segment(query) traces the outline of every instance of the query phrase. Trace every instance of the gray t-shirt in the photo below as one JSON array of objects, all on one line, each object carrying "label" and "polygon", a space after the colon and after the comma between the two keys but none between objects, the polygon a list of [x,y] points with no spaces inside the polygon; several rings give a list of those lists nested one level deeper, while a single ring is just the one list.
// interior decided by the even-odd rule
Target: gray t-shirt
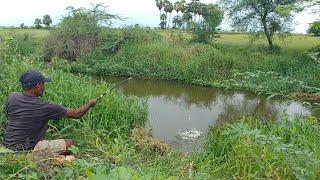
[{"label": "gray t-shirt", "polygon": [[36,97],[28,96],[22,93],[11,93],[8,98],[4,110],[7,114],[8,120],[7,126],[5,130],[4,135],[3,145],[10,149],[15,150],[32,150],[37,143],[39,141],[44,139],[47,126],[48,120],[58,120],[64,117],[67,110],[63,107],[59,105],[46,102]]}]

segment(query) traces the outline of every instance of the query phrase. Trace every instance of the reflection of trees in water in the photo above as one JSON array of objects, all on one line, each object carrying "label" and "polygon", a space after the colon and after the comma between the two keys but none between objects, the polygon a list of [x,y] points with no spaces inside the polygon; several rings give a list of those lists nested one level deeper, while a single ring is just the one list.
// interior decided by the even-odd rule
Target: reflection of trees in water
[{"label": "reflection of trees in water", "polygon": [[279,106],[272,104],[263,98],[252,97],[252,95],[249,95],[241,93],[236,93],[231,96],[224,96],[222,95],[218,97],[218,101],[222,102],[224,107],[222,112],[219,114],[217,119],[214,124],[215,127],[220,127],[222,123],[231,122],[241,119],[243,117],[249,117],[258,118],[262,120],[276,120],[279,116],[280,113]]},{"label": "reflection of trees in water", "polygon": [[212,88],[196,86],[186,85],[177,82],[171,81],[159,81],[144,79],[146,80],[140,79],[136,79],[123,86],[122,89],[124,94],[132,94],[139,97],[152,96],[157,97],[162,96],[167,101],[171,101],[177,104],[181,105],[185,107],[189,107],[195,105],[201,108],[206,108],[210,109],[212,103],[215,99],[217,92],[218,91]]},{"label": "reflection of trees in water", "polygon": [[[249,93],[230,92],[222,91],[212,88],[187,85],[173,81],[167,81],[144,79],[133,79],[121,87],[124,94],[132,94],[138,97],[145,97],[147,96],[160,97],[166,101],[188,108],[195,105],[200,108],[205,108],[211,110],[215,107],[214,113],[218,113],[215,124],[217,125],[223,122],[229,122],[240,119],[244,116],[251,117],[256,117],[263,120],[276,120],[281,117],[282,110],[285,110],[289,105],[287,101],[277,101],[269,102],[264,97],[260,97]],[[112,84],[118,82],[126,78],[107,78],[106,81]],[[218,104],[220,108],[216,109]]]}]

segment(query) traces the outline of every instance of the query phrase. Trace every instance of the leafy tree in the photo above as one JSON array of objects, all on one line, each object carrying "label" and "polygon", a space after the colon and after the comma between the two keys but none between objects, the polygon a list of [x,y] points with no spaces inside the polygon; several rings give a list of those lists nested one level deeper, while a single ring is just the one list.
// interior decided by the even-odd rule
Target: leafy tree
[{"label": "leafy tree", "polygon": [[203,8],[203,12],[200,13],[203,15],[203,21],[194,24],[193,33],[194,38],[192,39],[196,42],[205,43],[209,43],[210,38],[214,36],[216,33],[216,28],[219,26],[223,19],[223,12],[216,4],[212,4],[212,3],[205,6],[202,5]]},{"label": "leafy tree", "polygon": [[25,27],[24,23],[21,23],[20,26],[21,29],[25,29]]},{"label": "leafy tree", "polygon": [[312,23],[309,30],[308,29],[308,33],[313,34],[317,35],[315,36],[320,36],[320,21],[316,21]]},{"label": "leafy tree", "polygon": [[50,27],[50,25],[52,22],[50,15],[47,14],[43,16],[43,21],[42,19],[43,24],[47,27]]},{"label": "leafy tree", "polygon": [[38,29],[42,28],[41,23],[42,25],[42,23],[41,19],[37,18],[36,18],[34,22],[35,28]]},{"label": "leafy tree", "polygon": [[297,12],[303,9],[303,0],[220,0],[222,6],[228,11],[228,15],[232,18],[233,25],[241,30],[248,30],[254,32],[258,32],[263,31],[263,32],[267,38],[270,48],[274,48],[273,41],[273,36],[275,32],[285,32],[290,31],[291,24],[292,20],[292,12]]}]

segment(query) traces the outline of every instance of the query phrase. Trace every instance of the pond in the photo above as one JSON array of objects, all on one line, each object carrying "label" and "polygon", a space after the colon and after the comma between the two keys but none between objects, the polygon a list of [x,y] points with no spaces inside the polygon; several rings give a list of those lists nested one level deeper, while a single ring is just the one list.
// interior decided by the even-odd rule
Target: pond
[{"label": "pond", "polygon": [[[282,116],[293,118],[297,116],[304,116],[311,115],[311,112],[300,102],[288,100],[267,100],[266,97],[255,95],[250,93],[235,91],[225,91],[220,89],[182,84],[175,81],[170,81],[146,79],[140,79],[134,78],[119,88],[118,90],[123,92],[124,95],[133,96],[147,100],[149,111],[148,123],[146,128],[152,132],[153,137],[161,139],[176,149],[187,152],[197,150],[203,147],[206,137],[209,128],[218,128],[221,124],[238,120],[245,116],[248,117],[255,117],[264,120],[270,120],[275,121],[280,120]],[[126,78],[112,77],[106,77],[102,78],[110,85],[123,80]]]}]

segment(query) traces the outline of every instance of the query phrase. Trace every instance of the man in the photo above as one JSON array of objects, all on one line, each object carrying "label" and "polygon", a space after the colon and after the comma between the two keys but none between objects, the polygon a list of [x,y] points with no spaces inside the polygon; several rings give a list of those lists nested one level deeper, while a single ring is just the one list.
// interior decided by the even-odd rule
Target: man
[{"label": "man", "polygon": [[48,140],[44,140],[47,127],[48,120],[59,120],[63,118],[81,118],[90,108],[95,106],[96,100],[94,99],[90,100],[80,108],[76,109],[67,109],[59,105],[47,102],[39,98],[44,92],[44,82],[50,82],[49,78],[45,77],[40,73],[36,71],[25,71],[20,77],[21,84],[24,91],[21,93],[14,92],[9,95],[4,109],[7,116],[8,122],[4,134],[3,146],[15,151],[24,150],[28,151],[33,150],[48,150],[54,152],[66,152],[69,147],[74,144],[73,140],[65,140],[61,139],[49,141]]}]

